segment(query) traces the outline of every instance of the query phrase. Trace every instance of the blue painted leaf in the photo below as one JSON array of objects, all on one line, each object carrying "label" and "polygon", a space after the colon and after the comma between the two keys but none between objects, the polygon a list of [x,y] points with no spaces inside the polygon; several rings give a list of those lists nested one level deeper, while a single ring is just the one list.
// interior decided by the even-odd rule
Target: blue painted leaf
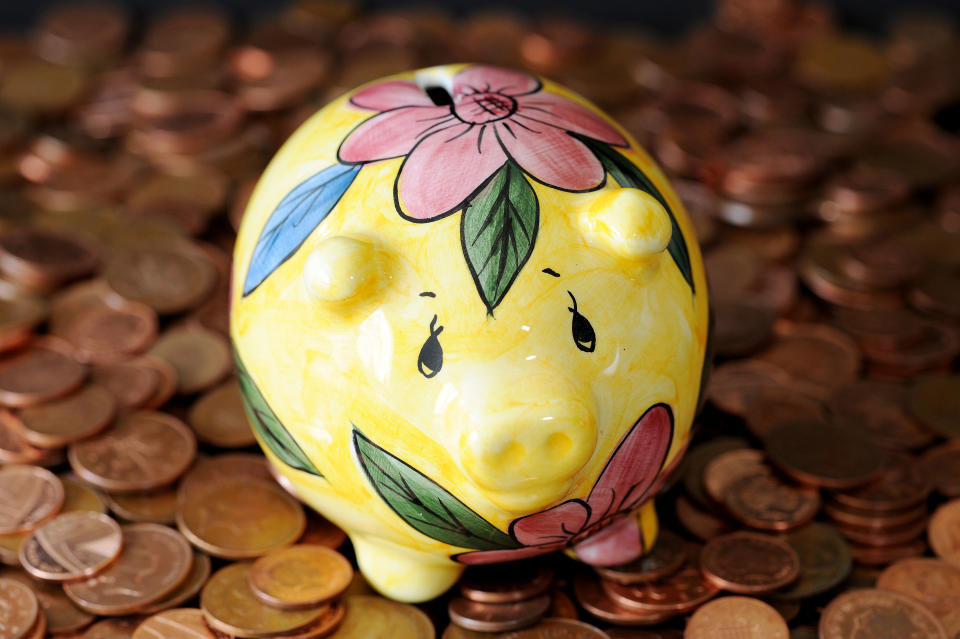
[{"label": "blue painted leaf", "polygon": [[361,467],[378,494],[407,524],[425,535],[454,546],[479,550],[511,549],[521,546],[517,541],[494,526],[432,480],[398,458],[379,447],[354,428],[353,441]]},{"label": "blue painted leaf", "polygon": [[360,165],[336,164],[306,179],[290,191],[281,201],[266,222],[252,254],[243,289],[243,296],[248,295],[282,264],[291,257],[311,233],[330,212],[352,183],[360,169]]}]

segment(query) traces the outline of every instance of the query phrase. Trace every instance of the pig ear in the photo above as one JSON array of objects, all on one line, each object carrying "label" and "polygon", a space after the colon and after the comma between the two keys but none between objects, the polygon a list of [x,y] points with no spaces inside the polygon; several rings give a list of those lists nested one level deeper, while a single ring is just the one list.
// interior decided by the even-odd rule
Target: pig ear
[{"label": "pig ear", "polygon": [[303,282],[311,296],[323,302],[338,302],[357,296],[369,281],[373,279],[375,253],[373,245],[366,241],[343,236],[334,236],[324,240],[312,251],[306,259],[302,275]]},{"label": "pig ear", "polygon": [[672,232],[671,222],[668,214],[661,203],[645,191],[634,188],[613,188],[585,194],[583,204],[578,215],[578,223],[589,245],[610,251],[623,258],[641,260],[663,252],[667,248]]}]

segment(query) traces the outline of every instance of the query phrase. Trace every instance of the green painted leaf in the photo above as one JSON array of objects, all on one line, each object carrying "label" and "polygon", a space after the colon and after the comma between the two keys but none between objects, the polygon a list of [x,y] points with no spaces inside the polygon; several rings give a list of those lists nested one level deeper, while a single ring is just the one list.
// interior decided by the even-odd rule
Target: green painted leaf
[{"label": "green painted leaf", "polygon": [[464,210],[461,227],[461,237],[465,256],[477,289],[490,313],[500,303],[532,252],[538,229],[539,207],[535,192],[519,168],[512,162],[507,162],[494,174],[486,185]]},{"label": "green painted leaf", "polygon": [[360,464],[368,479],[382,499],[408,524],[426,536],[458,547],[481,550],[507,549],[520,547],[519,543],[484,519],[435,482],[401,460],[373,443],[354,427],[353,436],[354,445]]},{"label": "green painted leaf", "polygon": [[657,199],[668,213],[671,222],[672,230],[671,238],[667,249],[692,291],[695,291],[689,251],[675,217],[667,202],[655,185],[644,173],[622,154],[608,145],[584,136],[573,134],[577,139],[586,144],[602,163],[605,169],[621,186],[641,189]]},{"label": "green painted leaf", "polygon": [[244,400],[244,404],[252,426],[260,438],[281,461],[296,469],[322,477],[323,475],[310,460],[302,449],[293,438],[270,407],[246,369],[238,354],[234,350],[238,381]]}]

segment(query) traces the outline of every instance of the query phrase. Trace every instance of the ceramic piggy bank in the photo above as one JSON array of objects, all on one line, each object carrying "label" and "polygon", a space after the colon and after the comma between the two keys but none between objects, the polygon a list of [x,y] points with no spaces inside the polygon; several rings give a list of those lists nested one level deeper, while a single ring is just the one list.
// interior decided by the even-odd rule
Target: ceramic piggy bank
[{"label": "ceramic piggy bank", "polygon": [[336,100],[309,119],[276,154],[251,197],[236,244],[232,288],[231,330],[243,392],[256,434],[269,459],[292,483],[301,498],[348,532],[368,582],[388,596],[410,602],[435,597],[454,583],[466,565],[511,561],[563,550],[592,565],[614,565],[634,559],[653,543],[658,525],[650,498],[684,450],[704,380],[709,321],[706,282],[690,221],[660,170],[619,126],[581,97],[549,81],[521,72],[476,64],[429,68],[371,83]]}]

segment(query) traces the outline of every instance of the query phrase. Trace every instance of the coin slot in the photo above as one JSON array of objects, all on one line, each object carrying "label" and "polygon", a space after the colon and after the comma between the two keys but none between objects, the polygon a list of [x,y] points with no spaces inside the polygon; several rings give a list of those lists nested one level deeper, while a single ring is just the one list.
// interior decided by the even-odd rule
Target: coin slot
[{"label": "coin slot", "polygon": [[448,106],[453,104],[452,97],[446,88],[439,86],[428,86],[423,88],[435,105],[440,106]]}]

